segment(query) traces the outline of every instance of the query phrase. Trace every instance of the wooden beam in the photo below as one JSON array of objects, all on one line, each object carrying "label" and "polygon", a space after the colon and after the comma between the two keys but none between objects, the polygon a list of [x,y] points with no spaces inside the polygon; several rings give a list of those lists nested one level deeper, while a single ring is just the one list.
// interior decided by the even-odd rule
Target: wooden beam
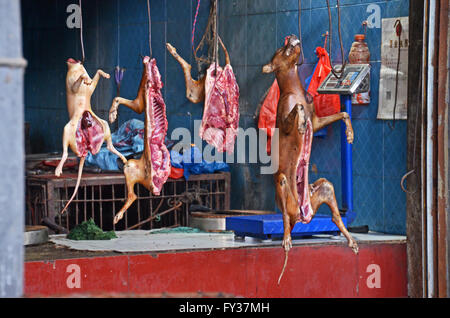
[{"label": "wooden beam", "polygon": [[448,15],[448,9],[449,5],[448,1],[440,1],[438,10],[439,14],[439,46],[437,71],[438,75],[437,88],[437,273],[438,297],[448,297],[448,249],[447,226],[448,186],[448,105],[447,99],[448,89],[448,71],[447,67],[448,59],[448,24],[449,20]]},{"label": "wooden beam", "polygon": [[408,281],[408,297],[423,297],[423,254],[422,245],[423,231],[422,208],[422,199],[421,195],[422,191],[421,179],[422,171],[422,146],[421,139],[423,108],[422,92],[423,88],[421,85],[422,79],[423,37],[424,1],[410,1],[409,14],[409,55],[408,72],[407,143],[407,171],[415,171],[409,175],[407,179],[407,186],[408,192],[406,196],[407,219],[406,223],[407,237],[407,259]]}]

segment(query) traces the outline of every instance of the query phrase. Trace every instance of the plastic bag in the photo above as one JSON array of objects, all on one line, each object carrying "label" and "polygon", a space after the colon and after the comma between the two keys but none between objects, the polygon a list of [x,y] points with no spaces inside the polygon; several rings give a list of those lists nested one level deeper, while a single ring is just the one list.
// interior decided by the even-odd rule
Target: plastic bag
[{"label": "plastic bag", "polygon": [[316,55],[318,56],[319,60],[315,68],[308,86],[307,91],[313,98],[315,109],[317,116],[322,117],[327,116],[338,113],[340,110],[340,96],[336,94],[321,94],[317,93],[317,89],[330,72],[331,68],[330,60],[327,51],[322,47],[316,47]]}]

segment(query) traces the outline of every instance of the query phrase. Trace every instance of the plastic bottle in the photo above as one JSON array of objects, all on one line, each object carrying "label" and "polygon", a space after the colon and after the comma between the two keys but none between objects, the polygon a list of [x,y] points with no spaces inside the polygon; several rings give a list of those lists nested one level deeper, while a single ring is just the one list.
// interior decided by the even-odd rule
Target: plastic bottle
[{"label": "plastic bottle", "polygon": [[[365,41],[365,34],[355,34],[354,41],[350,50],[348,58],[349,64],[370,64],[370,52],[366,42]],[[352,105],[370,105],[370,91],[365,93],[352,94]]]}]

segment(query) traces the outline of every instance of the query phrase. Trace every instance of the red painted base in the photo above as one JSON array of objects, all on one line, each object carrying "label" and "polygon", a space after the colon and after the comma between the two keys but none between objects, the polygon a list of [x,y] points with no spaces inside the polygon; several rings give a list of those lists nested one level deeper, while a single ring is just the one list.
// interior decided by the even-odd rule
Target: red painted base
[{"label": "red painted base", "polygon": [[192,251],[151,255],[145,254],[29,262],[25,262],[25,296],[51,296],[88,293],[93,294],[117,293],[122,294],[150,294],[166,292],[171,293],[221,292],[235,296],[256,297],[407,297],[406,243],[379,243],[377,244],[360,244],[360,255],[354,255],[349,247],[336,245],[294,246],[289,254],[289,259],[284,276],[278,287],[277,282],[284,260],[284,250],[280,247],[245,248],[207,251]]}]

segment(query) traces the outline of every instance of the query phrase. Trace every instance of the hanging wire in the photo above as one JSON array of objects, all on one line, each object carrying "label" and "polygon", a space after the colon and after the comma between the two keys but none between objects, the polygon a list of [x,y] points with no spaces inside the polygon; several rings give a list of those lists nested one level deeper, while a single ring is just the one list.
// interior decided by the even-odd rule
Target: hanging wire
[{"label": "hanging wire", "polygon": [[149,31],[148,38],[149,44],[150,58],[152,58],[152,53],[151,36],[151,21],[150,4],[150,0],[147,0],[147,4],[148,18],[148,33]]},{"label": "hanging wire", "polygon": [[329,51],[331,70],[332,74],[338,79],[340,79],[343,77],[346,64],[345,58],[344,55],[343,45],[341,31],[340,10],[340,2],[341,1],[337,0],[338,26],[338,31],[340,46],[342,61],[342,66],[340,70],[339,71],[335,70],[332,64],[331,65],[332,48],[331,44],[332,40],[332,27],[331,10],[329,0],[327,0],[328,13],[329,21]]},{"label": "hanging wire", "polygon": [[84,44],[83,37],[83,27],[82,10],[82,5],[81,0],[79,0],[80,14],[80,39],[82,55],[82,64],[84,64],[85,60]]}]

